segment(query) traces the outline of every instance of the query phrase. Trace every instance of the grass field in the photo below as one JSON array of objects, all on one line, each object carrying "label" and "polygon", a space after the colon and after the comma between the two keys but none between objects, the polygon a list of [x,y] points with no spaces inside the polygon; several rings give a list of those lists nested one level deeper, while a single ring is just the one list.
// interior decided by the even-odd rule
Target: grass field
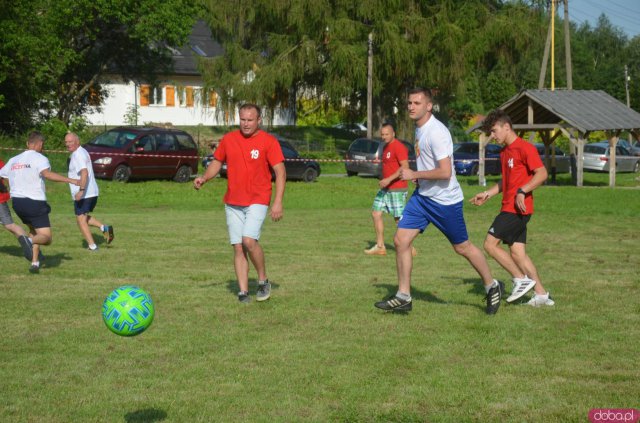
[{"label": "grass field", "polygon": [[[0,259],[2,264],[0,322],[0,422],[273,422],[459,422],[464,421],[585,422],[591,408],[639,408],[640,374],[637,343],[640,333],[639,277],[640,259],[640,190],[633,188],[546,186],[536,191],[536,214],[530,224],[529,251],[556,303],[554,308],[538,309],[504,304],[496,316],[485,316],[481,281],[467,263],[454,254],[441,233],[431,227],[418,239],[413,282],[414,311],[407,315],[385,314],[373,308],[374,302],[396,291],[394,254],[369,258],[361,252],[375,240],[369,210],[376,188],[376,179],[321,177],[315,184],[288,183],[285,198],[285,217],[280,223],[266,222],[262,241],[274,290],[268,303],[239,304],[235,297],[237,289],[221,200],[225,182],[217,178],[198,193],[188,184],[155,181],[120,184],[100,180],[101,196],[95,215],[116,228],[116,239],[110,247],[101,242],[98,253],[87,252],[74,220],[67,185],[47,183],[55,243],[45,249],[46,265],[37,276],[29,274],[17,242],[5,231],[0,239]],[[156,319],[149,330],[136,338],[121,338],[107,331],[101,319],[101,303],[111,290],[122,284],[137,284],[151,293],[156,305]],[[464,207],[471,240],[479,246],[500,205],[496,198],[483,208]],[[481,190],[471,178],[461,179],[466,198]],[[621,177],[623,185],[638,188],[633,174]],[[386,219],[388,248],[392,248],[392,219]],[[508,281],[507,274],[491,261],[496,277]],[[251,288],[254,300],[256,280],[252,269]]]}]

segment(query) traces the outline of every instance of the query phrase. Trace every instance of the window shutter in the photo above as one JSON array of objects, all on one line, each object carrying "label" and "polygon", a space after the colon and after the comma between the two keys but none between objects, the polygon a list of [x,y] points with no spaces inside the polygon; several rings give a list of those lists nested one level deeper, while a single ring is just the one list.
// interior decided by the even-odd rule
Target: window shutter
[{"label": "window shutter", "polygon": [[88,104],[92,106],[98,106],[102,103],[102,99],[99,91],[94,88],[95,87],[90,87],[89,89],[88,100]]},{"label": "window shutter", "polygon": [[217,94],[215,91],[211,90],[209,92],[209,106],[214,107],[216,107],[217,103]]},{"label": "window shutter", "polygon": [[186,106],[189,107],[193,107],[194,105],[194,91],[193,87],[186,87]]},{"label": "window shutter", "polygon": [[148,106],[149,104],[150,85],[141,85],[140,88],[140,106]]},{"label": "window shutter", "polygon": [[169,107],[174,107],[175,105],[175,87],[170,85],[167,85],[165,89],[166,91],[166,106]]}]

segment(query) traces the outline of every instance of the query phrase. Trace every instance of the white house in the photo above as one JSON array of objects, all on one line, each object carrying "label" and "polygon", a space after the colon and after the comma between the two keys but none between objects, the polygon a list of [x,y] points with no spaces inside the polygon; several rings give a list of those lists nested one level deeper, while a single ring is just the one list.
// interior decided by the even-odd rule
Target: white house
[{"label": "white house", "polygon": [[[103,85],[108,92],[108,96],[102,100],[101,108],[92,108],[85,116],[90,125],[113,126],[133,124],[142,125],[146,123],[169,124],[176,126],[219,125],[237,125],[237,112],[226,115],[218,105],[218,96],[215,92],[205,90],[203,80],[197,66],[198,57],[210,58],[225,54],[222,46],[213,39],[210,29],[204,21],[199,20],[195,23],[187,44],[180,49],[170,48],[173,59],[173,74],[160,78],[160,82],[153,86],[143,81],[123,81],[119,76],[106,77]],[[295,123],[292,110],[278,110],[274,115],[273,125],[291,125]]]}]

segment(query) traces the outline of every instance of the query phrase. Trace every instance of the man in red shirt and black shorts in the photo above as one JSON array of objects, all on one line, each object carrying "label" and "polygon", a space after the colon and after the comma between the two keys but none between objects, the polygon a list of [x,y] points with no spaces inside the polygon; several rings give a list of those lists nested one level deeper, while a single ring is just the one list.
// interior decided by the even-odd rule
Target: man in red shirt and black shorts
[{"label": "man in red shirt and black shorts", "polygon": [[[535,147],[517,136],[513,129],[510,117],[503,110],[495,109],[484,119],[483,130],[504,147],[501,152],[502,181],[483,193],[479,193],[470,200],[474,204],[480,206],[490,198],[501,192],[503,193],[501,212],[495,219],[489,230],[484,243],[485,250],[506,270],[513,275],[513,290],[506,302],[512,302],[520,298],[533,288],[536,293],[527,304],[537,307],[542,306],[553,306],[555,303],[543,286],[535,266],[526,252],[527,225],[533,213],[533,190],[545,182],[548,174]],[[509,253],[500,247],[500,241],[509,246]]]},{"label": "man in red shirt and black shorts", "polygon": [[[407,181],[400,178],[400,168],[408,169],[408,151],[404,144],[395,138],[395,132],[392,124],[386,123],[381,127],[381,137],[385,144],[382,153],[382,178],[379,182],[379,189],[374,200],[372,208],[372,216],[376,233],[376,244],[363,252],[369,255],[386,255],[386,249],[384,241],[384,233],[383,212],[391,214],[397,223],[403,213],[407,195],[408,185]],[[412,246],[412,251],[415,257],[415,250]]]},{"label": "man in red shirt and black shorts", "polygon": [[276,138],[259,129],[261,122],[261,110],[256,104],[244,104],[239,108],[240,129],[225,134],[214,153],[214,159],[207,168],[203,176],[194,179],[194,188],[199,189],[209,180],[217,176],[223,164],[227,163],[227,190],[224,198],[226,217],[230,240],[234,250],[234,266],[239,285],[238,300],[244,303],[249,302],[248,272],[250,259],[258,274],[257,302],[270,299],[271,285],[267,277],[264,253],[258,241],[272,196],[272,181],[270,169],[274,171],[276,192],[271,207],[270,215],[273,221],[279,221],[283,215],[283,201],[286,179],[283,153]]}]

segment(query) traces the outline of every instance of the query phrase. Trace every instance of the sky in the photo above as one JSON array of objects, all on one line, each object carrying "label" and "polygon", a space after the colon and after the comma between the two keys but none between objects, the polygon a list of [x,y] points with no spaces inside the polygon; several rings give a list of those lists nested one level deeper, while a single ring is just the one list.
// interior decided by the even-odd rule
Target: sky
[{"label": "sky", "polygon": [[[619,28],[631,38],[640,34],[640,0],[569,0],[568,4],[569,14],[569,19],[579,25],[588,21],[591,27],[595,27],[599,16],[604,13],[613,25]],[[558,14],[563,17],[564,11],[563,0],[559,1]]]}]

